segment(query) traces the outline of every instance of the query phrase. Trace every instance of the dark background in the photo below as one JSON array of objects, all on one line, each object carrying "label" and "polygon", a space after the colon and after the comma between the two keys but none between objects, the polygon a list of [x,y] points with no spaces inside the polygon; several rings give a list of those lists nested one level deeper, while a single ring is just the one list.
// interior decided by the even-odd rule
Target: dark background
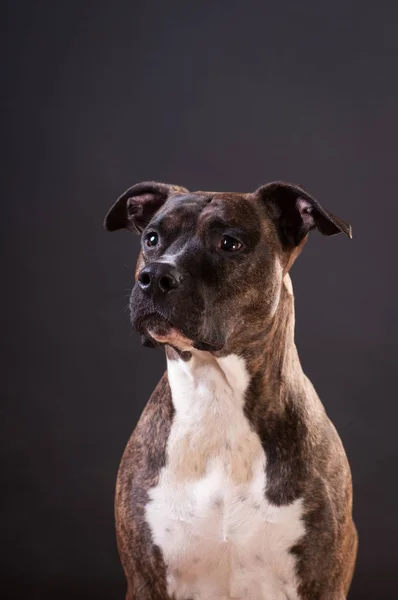
[{"label": "dark background", "polygon": [[131,331],[126,310],[139,240],[126,232],[109,235],[102,230],[103,214],[125,188],[144,179],[162,180],[196,189],[249,191],[270,180],[279,178],[302,184],[330,210],[353,225],[354,239],[324,238],[315,232],[293,270],[297,313],[297,342],[305,370],[313,381],[344,442],[353,470],[356,520],[360,537],[359,558],[350,600],[396,598],[398,518],[397,509],[398,410],[396,405],[398,284],[393,260],[396,246],[397,200],[398,5],[393,2],[187,2],[57,2],[35,0],[4,2],[1,34],[3,135],[1,240],[2,244],[2,370],[1,437],[4,471],[1,487],[1,545],[5,569],[0,588],[6,598],[124,598],[124,582],[114,539],[113,496],[116,474],[122,451],[141,411],[165,365],[162,352],[140,348],[138,337]]}]

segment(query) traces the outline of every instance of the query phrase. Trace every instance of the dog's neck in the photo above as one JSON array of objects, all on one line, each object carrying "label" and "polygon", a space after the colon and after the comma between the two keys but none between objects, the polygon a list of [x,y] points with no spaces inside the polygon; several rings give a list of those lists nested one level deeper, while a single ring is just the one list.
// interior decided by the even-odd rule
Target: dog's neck
[{"label": "dog's neck", "polygon": [[250,347],[243,349],[242,355],[245,359],[252,382],[256,382],[256,392],[262,396],[276,399],[282,397],[289,389],[296,389],[303,375],[294,337],[295,323],[294,298],[290,276],[286,275],[282,284],[278,305],[272,318],[267,325],[262,339],[257,339]]},{"label": "dog's neck", "polygon": [[[216,373],[221,374],[232,388],[245,387],[243,391],[250,390],[249,399],[250,405],[260,399],[270,408],[272,404],[283,402],[283,398],[291,391],[295,390],[303,383],[303,374],[294,340],[294,298],[289,274],[283,282],[277,307],[270,321],[264,325],[264,330],[245,341],[236,352],[232,351],[225,356],[217,357],[207,352],[194,351],[189,359],[185,360],[172,351],[167,352],[170,384],[172,383],[171,370],[175,373],[176,367],[175,360],[179,362],[179,367],[192,382],[194,386],[198,384],[206,386],[206,379],[210,387]],[[241,364],[240,374],[238,364]]]}]

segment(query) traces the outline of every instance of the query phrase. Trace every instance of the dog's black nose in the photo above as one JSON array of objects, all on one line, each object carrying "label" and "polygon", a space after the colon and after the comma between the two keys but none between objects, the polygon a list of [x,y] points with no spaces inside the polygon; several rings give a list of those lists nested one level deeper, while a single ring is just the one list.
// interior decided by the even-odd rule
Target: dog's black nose
[{"label": "dog's black nose", "polygon": [[139,274],[138,279],[138,284],[143,291],[150,293],[160,292],[166,294],[173,289],[177,288],[180,285],[182,278],[179,272],[174,266],[167,263],[162,263],[153,263],[143,268]]}]

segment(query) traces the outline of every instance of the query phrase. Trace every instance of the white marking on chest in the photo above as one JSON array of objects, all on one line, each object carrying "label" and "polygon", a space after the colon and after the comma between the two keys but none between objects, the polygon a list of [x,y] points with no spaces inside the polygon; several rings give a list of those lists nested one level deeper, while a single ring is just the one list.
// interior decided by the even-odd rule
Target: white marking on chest
[{"label": "white marking on chest", "polygon": [[233,355],[220,359],[203,352],[196,352],[187,363],[180,359],[167,362],[175,414],[167,446],[167,462],[160,475],[158,485],[150,490],[146,513],[154,541],[161,549],[168,571],[168,592],[175,600],[298,600],[294,558],[288,550],[302,537],[305,531],[302,519],[302,503],[300,499],[287,506],[277,507],[267,501],[264,493],[266,486],[265,469],[266,457],[257,434],[251,430],[243,411],[244,395],[249,383],[249,378],[243,360]]}]

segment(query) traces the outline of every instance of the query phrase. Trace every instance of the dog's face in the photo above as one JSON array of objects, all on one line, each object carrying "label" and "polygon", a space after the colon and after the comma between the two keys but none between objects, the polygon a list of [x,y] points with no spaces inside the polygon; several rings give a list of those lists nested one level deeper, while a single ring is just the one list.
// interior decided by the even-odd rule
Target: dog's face
[{"label": "dog's face", "polygon": [[326,211],[300,187],[278,182],[268,184],[249,194],[198,192],[190,193],[185,188],[153,182],[145,182],[128,189],[110,210],[105,220],[105,227],[111,231],[124,228],[141,233],[141,250],[137,264],[135,284],[130,299],[131,319],[146,345],[168,344],[181,351],[191,347],[221,353],[233,351],[237,341],[247,343],[264,333],[278,305],[283,279],[305,242],[308,232],[316,226],[324,235],[332,235],[341,231],[351,236],[350,226]]}]

